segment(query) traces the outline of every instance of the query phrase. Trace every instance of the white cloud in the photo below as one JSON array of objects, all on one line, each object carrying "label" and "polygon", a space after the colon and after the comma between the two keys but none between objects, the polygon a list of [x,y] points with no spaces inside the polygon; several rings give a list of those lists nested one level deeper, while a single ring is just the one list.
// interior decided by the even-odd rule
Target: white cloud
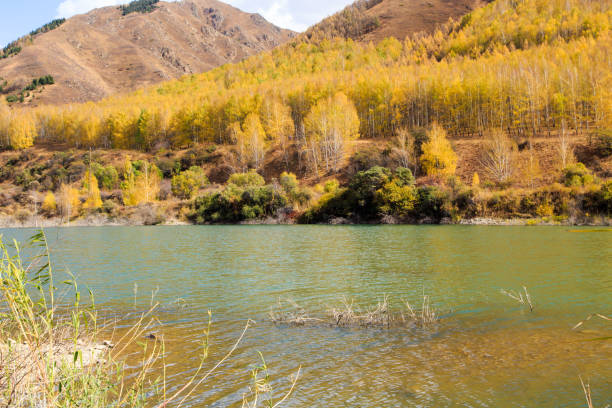
[{"label": "white cloud", "polygon": [[60,3],[57,9],[57,17],[63,17],[67,18],[77,14],[81,14],[97,8],[119,4],[124,3],[120,0],[65,0],[61,3]]},{"label": "white cloud", "polygon": [[288,5],[288,0],[278,0],[280,1],[275,1],[267,8],[259,8],[258,13],[271,22],[278,26],[285,28],[289,28],[295,31],[304,31],[308,28],[308,24],[301,22],[297,22],[292,14]]}]

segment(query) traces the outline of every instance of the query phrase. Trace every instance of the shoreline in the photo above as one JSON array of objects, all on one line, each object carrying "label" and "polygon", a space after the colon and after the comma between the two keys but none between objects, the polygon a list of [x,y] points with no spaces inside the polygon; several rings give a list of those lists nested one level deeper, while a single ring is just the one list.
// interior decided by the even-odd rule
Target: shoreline
[{"label": "shoreline", "polygon": [[431,222],[431,220],[421,220],[417,222],[404,223],[400,222],[389,222],[385,220],[378,222],[355,222],[344,219],[332,219],[328,223],[310,224],[301,224],[285,219],[270,218],[239,223],[217,224],[197,224],[178,220],[173,218],[159,223],[148,223],[138,220],[127,218],[112,218],[100,216],[92,216],[67,222],[59,218],[46,218],[21,221],[9,216],[0,217],[0,229],[64,228],[85,227],[126,227],[149,226],[165,226],[230,225],[354,225],[408,225],[412,226],[429,225],[491,226],[559,226],[590,227],[612,227],[612,219],[603,217],[596,219],[572,220],[557,221],[544,218],[508,218],[478,217],[453,221],[447,218],[437,222]]}]

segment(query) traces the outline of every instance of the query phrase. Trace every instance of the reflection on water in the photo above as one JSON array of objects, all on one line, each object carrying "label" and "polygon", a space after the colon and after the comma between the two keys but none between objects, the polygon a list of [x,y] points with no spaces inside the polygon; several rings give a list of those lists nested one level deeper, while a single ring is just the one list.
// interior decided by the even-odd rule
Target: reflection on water
[{"label": "reflection on water", "polygon": [[[612,400],[612,341],[589,341],[610,334],[610,325],[592,321],[579,333],[570,328],[593,312],[612,312],[612,233],[577,233],[565,228],[526,227],[296,226],[218,226],[210,227],[109,228],[47,230],[57,269],[68,269],[96,293],[96,300],[108,316],[143,310],[149,305],[152,292],[163,305],[158,315],[163,325],[155,329],[166,339],[169,385],[178,386],[199,365],[199,345],[209,309],[214,310],[213,356],[218,358],[229,349],[249,318],[257,321],[234,356],[190,401],[190,406],[238,406],[249,383],[249,365],[259,362],[258,351],[262,352],[281,391],[289,385],[287,379],[301,364],[304,368],[296,393],[285,407],[369,406],[577,407],[584,406],[578,375],[591,379],[594,401],[603,407]],[[434,329],[343,329],[324,327],[277,327],[266,320],[267,312],[279,297],[291,297],[309,310],[324,311],[344,294],[363,304],[374,303],[386,293],[397,308],[402,298],[417,304],[426,292],[443,317]],[[527,285],[536,307],[533,313],[499,292],[502,288],[518,290]],[[19,239],[27,236],[29,231],[7,230],[0,232]]]}]

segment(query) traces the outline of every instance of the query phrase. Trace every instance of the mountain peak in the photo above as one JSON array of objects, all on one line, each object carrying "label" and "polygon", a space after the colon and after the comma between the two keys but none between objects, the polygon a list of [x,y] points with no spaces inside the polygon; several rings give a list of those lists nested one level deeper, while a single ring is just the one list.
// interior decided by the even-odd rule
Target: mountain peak
[{"label": "mountain peak", "polygon": [[3,93],[15,93],[35,78],[47,75],[54,76],[55,84],[26,102],[35,104],[79,102],[100,99],[113,93],[124,92],[187,74],[202,72],[226,63],[237,62],[251,55],[276,47],[293,37],[293,32],[276,27],[257,14],[245,13],[236,8],[216,0],[188,0],[179,2],[157,2],[154,9],[147,12],[132,12],[125,14],[116,6],[101,8],[70,18],[58,28],[38,35],[16,55],[0,60],[0,78],[8,82]]}]

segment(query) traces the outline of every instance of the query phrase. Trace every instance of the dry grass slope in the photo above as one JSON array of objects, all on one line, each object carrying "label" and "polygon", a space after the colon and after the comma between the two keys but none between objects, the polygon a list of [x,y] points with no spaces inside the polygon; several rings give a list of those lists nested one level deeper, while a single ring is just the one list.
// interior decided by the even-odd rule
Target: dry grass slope
[{"label": "dry grass slope", "polygon": [[0,60],[0,76],[10,82],[4,92],[11,93],[20,89],[34,78],[51,74],[57,83],[36,94],[31,104],[56,104],[97,100],[114,93],[125,92],[188,74],[199,73],[230,62],[235,62],[283,43],[293,36],[293,32],[278,28],[256,14],[249,14],[216,0],[187,0],[174,3],[160,2],[158,8],[151,13],[133,13],[123,17],[118,7],[106,7],[73,17],[57,29],[40,35],[17,56]]}]

